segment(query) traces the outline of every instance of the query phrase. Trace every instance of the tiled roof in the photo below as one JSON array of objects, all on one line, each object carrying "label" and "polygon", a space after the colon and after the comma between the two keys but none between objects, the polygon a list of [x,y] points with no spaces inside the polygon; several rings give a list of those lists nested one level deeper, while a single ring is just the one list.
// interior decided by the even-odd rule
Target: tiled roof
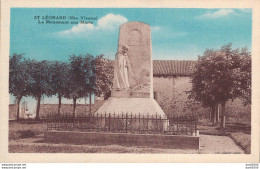
[{"label": "tiled roof", "polygon": [[153,60],[153,76],[187,76],[191,75],[192,72],[192,68],[196,62],[197,61],[185,60]]},{"label": "tiled roof", "polygon": [[[190,60],[153,60],[153,76],[189,76],[193,72],[192,67],[195,65],[196,61]],[[111,61],[114,62],[114,60]]]}]

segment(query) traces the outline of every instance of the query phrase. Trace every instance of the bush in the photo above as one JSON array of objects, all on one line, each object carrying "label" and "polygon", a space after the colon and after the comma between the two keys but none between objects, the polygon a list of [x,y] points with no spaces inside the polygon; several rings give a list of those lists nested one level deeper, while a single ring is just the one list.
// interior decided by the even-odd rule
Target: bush
[{"label": "bush", "polygon": [[31,130],[26,130],[22,131],[18,131],[18,132],[20,136],[20,138],[28,138],[33,137],[37,134],[33,131]]},{"label": "bush", "polygon": [[20,137],[19,133],[15,132],[9,132],[9,142],[11,140],[15,140],[20,139]]},{"label": "bush", "polygon": [[21,130],[17,131],[13,131],[9,133],[9,140],[16,140],[20,139],[33,137],[38,134],[37,132],[30,130]]}]

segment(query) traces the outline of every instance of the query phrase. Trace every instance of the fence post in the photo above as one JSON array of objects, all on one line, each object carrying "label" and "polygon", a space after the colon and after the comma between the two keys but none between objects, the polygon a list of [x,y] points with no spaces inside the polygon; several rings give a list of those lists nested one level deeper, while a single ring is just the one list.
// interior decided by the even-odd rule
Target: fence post
[{"label": "fence post", "polygon": [[106,121],[107,123],[106,118],[106,113],[105,111],[105,115],[104,126],[104,131],[106,131]]},{"label": "fence post", "polygon": [[192,130],[193,126],[192,128],[193,121],[193,117],[194,116],[190,115],[190,123],[191,127],[190,125],[191,133],[192,136]]},{"label": "fence post", "polygon": [[115,121],[117,124],[118,121],[116,119],[115,113],[114,111],[113,124],[113,129],[112,129],[114,132],[115,128]]},{"label": "fence post", "polygon": [[[149,132],[149,128],[148,124],[149,120],[149,114],[148,112],[147,119],[147,132]],[[153,116],[152,114],[152,118],[153,119]],[[154,121],[152,120],[152,122]]]},{"label": "fence post", "polygon": [[109,114],[109,133],[110,131],[110,118],[111,120],[110,112]]},{"label": "fence post", "polygon": [[177,133],[179,133],[179,119],[177,114]]},{"label": "fence post", "polygon": [[50,112],[48,112],[47,117],[47,132],[49,128],[50,116]]},{"label": "fence post", "polygon": [[[124,115],[122,111],[122,119],[121,120],[119,119],[121,118],[117,119],[123,122],[124,118],[123,114]],[[122,128],[123,131],[122,132],[125,130],[123,129]],[[119,117],[119,115],[117,116]],[[126,114],[127,114],[127,113],[126,112]]]},{"label": "fence post", "polygon": [[139,113],[139,119],[138,117],[139,121],[139,125],[138,127],[139,131],[139,135],[140,133],[140,111]]},{"label": "fence post", "polygon": [[197,136],[197,117],[195,117],[195,136]]},{"label": "fence post", "polygon": [[95,132],[99,130],[98,121],[99,123],[99,119],[98,112],[96,118],[94,125],[95,126],[94,129]]},{"label": "fence post", "polygon": [[54,122],[55,130],[57,130],[57,120],[55,116],[54,117]]},{"label": "fence post", "polygon": [[[131,131],[132,126],[131,128],[131,126],[133,122],[132,117],[132,111],[131,113],[130,126],[130,133]],[[136,125],[136,124],[135,123],[135,125]]]},{"label": "fence post", "polygon": [[156,113],[156,131],[158,134],[158,129],[157,116],[157,111]]},{"label": "fence post", "polygon": [[145,118],[143,113],[143,133],[145,129]]},{"label": "fence post", "polygon": [[128,118],[128,114],[126,112],[126,134],[127,132],[127,127],[128,121],[127,123]]},{"label": "fence post", "polygon": [[103,130],[102,123],[102,113],[101,114],[100,120],[101,119],[99,122],[100,126],[100,130],[102,131]]}]

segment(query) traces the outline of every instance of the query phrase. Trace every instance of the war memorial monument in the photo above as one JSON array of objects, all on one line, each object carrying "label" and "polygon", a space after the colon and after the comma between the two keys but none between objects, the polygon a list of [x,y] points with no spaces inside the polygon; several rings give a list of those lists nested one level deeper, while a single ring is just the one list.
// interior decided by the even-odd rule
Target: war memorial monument
[{"label": "war memorial monument", "polygon": [[114,74],[113,87],[111,95],[97,111],[93,113],[90,117],[73,119],[73,122],[64,121],[60,120],[48,125],[48,130],[45,134],[45,141],[55,143],[86,144],[90,144],[105,145],[114,144],[130,146],[144,146],[166,148],[199,149],[199,133],[196,127],[196,119],[185,120],[172,117],[167,117],[154,98],[153,87],[153,72],[152,55],[151,32],[149,24],[141,22],[128,22],[121,25],[119,30],[118,51],[115,56],[114,67]]},{"label": "war memorial monument", "polygon": [[98,109],[96,113],[114,113],[119,114],[124,113],[124,114],[128,113],[145,115],[154,116],[160,116],[164,118],[165,114],[153,97],[153,81],[152,54],[151,33],[149,25],[141,22],[129,22],[120,26],[119,38],[118,43],[118,51],[116,55],[114,67],[114,80],[112,92],[112,96]]}]

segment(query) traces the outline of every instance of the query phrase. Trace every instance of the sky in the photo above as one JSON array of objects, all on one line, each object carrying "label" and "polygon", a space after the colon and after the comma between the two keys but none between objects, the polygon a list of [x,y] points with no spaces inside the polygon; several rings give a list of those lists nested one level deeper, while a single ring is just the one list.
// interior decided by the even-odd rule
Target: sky
[{"label": "sky", "polygon": [[[124,23],[132,21],[140,21],[149,24],[151,28],[152,46],[152,60],[196,60],[198,55],[202,55],[206,48],[219,49],[223,44],[232,43],[233,48],[238,48],[247,47],[251,52],[252,30],[252,9],[233,9],[223,8],[219,9],[181,8],[11,8],[10,43],[10,56],[14,53],[24,53],[26,58],[33,58],[39,60],[55,60],[68,61],[70,55],[91,54],[95,56],[103,53],[107,58],[114,59],[117,49],[119,26]],[[66,16],[65,21],[69,21],[69,24],[46,24],[46,16],[51,17]],[[81,21],[81,17],[93,17],[97,20],[84,20],[93,22],[93,24],[88,23],[82,24],[76,22]],[[45,99],[45,103],[54,103],[57,99],[54,97]],[[73,16],[78,18],[72,24],[69,18]],[[57,20],[49,19],[51,21],[59,21]],[[38,23],[43,21],[43,25]],[[10,101],[13,102],[13,96]],[[70,103],[70,100],[64,102]]]}]

